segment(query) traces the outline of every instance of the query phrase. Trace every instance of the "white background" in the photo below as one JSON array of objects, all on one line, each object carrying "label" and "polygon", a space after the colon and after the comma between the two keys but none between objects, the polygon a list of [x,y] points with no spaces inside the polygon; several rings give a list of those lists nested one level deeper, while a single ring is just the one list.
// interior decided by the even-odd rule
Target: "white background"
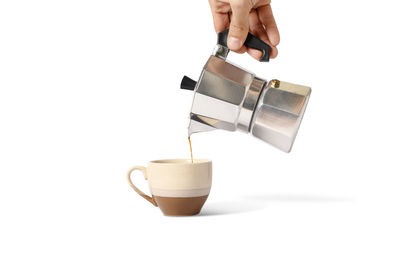
[{"label": "white background", "polygon": [[[188,158],[187,125],[193,93],[178,89],[183,74],[196,79],[217,41],[207,1],[16,1],[0,1],[0,265],[319,265],[400,265],[399,96],[399,19],[396,1],[366,1],[274,0],[273,8],[281,34],[278,58],[268,63],[260,63],[245,55],[230,54],[228,59],[266,79],[275,78],[312,87],[313,92],[292,152],[286,154],[246,134],[215,131],[192,136],[194,157],[213,159],[213,189],[200,216],[185,218],[164,217],[160,211],[138,196],[127,184],[124,173],[133,165],[145,165],[150,160],[165,158]],[[133,179],[143,190],[148,191],[142,176],[136,172]]]}]

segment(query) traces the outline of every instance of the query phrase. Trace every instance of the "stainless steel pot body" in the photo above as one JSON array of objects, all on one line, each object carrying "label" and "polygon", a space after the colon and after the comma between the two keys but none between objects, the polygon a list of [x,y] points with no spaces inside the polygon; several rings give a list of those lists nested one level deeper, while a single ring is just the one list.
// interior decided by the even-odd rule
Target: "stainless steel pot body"
[{"label": "stainless steel pot body", "polygon": [[251,132],[256,137],[286,152],[290,152],[310,96],[311,88],[290,83],[274,80],[268,82],[241,68],[230,63],[225,60],[227,54],[218,47],[210,57],[205,65],[198,81],[195,86],[193,102],[190,114],[190,121],[188,129],[189,136],[194,133],[218,129],[233,131]]}]

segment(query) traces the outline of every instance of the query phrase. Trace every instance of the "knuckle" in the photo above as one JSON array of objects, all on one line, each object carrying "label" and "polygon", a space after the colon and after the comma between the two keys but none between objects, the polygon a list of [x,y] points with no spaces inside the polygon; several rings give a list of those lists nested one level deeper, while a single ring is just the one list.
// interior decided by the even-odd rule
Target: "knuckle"
[{"label": "knuckle", "polygon": [[257,24],[250,25],[251,32],[252,31],[254,31],[256,33],[261,33],[265,30],[262,24],[260,23],[255,23]]},{"label": "knuckle", "polygon": [[231,24],[230,26],[230,30],[234,31],[235,32],[245,32],[247,31],[245,27],[243,25]]},{"label": "knuckle", "polygon": [[249,4],[250,4],[252,8],[254,6],[258,3],[256,2],[260,2],[257,0],[249,0]]},{"label": "knuckle", "polygon": [[231,8],[234,9],[241,9],[245,8],[247,9],[251,9],[252,5],[252,0],[236,0],[229,3],[231,4]]}]

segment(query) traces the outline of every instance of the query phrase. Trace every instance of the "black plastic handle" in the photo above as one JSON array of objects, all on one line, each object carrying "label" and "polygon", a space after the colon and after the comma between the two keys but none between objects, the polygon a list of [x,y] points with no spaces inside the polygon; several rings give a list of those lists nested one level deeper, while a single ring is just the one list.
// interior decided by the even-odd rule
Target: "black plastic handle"
[{"label": "black plastic handle", "polygon": [[[263,41],[255,36],[249,32],[246,39],[244,43],[244,45],[250,48],[256,49],[262,52],[263,54],[259,61],[262,62],[268,62],[269,60],[270,55],[271,47]],[[229,32],[229,28],[217,34],[219,35],[218,36],[218,44],[227,47],[227,40]]]}]

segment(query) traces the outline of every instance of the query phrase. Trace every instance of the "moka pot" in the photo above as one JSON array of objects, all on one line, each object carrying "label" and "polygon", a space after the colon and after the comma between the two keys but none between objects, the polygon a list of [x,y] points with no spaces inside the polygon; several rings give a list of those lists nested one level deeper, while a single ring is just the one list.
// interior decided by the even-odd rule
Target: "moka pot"
[{"label": "moka pot", "polygon": [[[197,83],[186,76],[182,79],[181,88],[195,91],[190,114],[190,120],[188,128],[188,135],[195,133],[219,129],[249,133],[258,138],[285,152],[290,152],[295,139],[311,93],[311,88],[274,79],[269,81],[258,77],[254,74],[230,63],[226,59],[229,52],[227,45],[228,29],[218,34],[218,42],[213,53],[206,62]],[[263,53],[260,62],[269,62],[270,48],[266,43],[249,33],[244,44],[248,47],[259,50]]]}]

